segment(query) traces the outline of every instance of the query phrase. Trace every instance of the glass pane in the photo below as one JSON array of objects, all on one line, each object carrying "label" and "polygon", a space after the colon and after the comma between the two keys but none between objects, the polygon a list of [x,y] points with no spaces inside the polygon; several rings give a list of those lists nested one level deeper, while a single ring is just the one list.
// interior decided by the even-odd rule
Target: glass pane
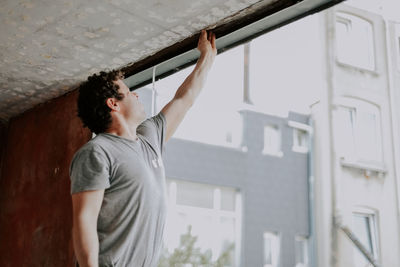
[{"label": "glass pane", "polygon": [[371,217],[364,215],[358,214],[354,214],[353,221],[354,219],[354,231],[356,235],[359,240],[370,253],[373,253],[373,248],[371,234],[372,229],[371,228],[370,221]]},{"label": "glass pane", "polygon": [[177,181],[177,204],[181,205],[185,205],[189,206],[206,208],[213,209],[213,199],[214,191],[213,187],[196,183]]},{"label": "glass pane", "polygon": [[276,154],[281,151],[280,150],[281,143],[280,138],[280,132],[277,126],[269,125],[268,125],[264,127],[264,152],[269,153]]},{"label": "glass pane", "polygon": [[354,158],[355,156],[355,108],[340,107],[338,111],[338,116],[336,122],[336,134],[339,145],[339,148],[343,157],[348,158]]},{"label": "glass pane", "polygon": [[269,232],[265,232],[264,235],[264,266],[267,267],[276,267],[279,265],[280,245],[280,238],[278,234],[277,233]]},{"label": "glass pane", "polygon": [[[168,179],[168,184],[172,185],[176,184],[177,204],[169,202],[167,224],[165,228],[165,240],[168,251],[164,251],[162,260],[173,260],[180,253],[190,253],[194,257],[204,257],[207,261],[222,264],[217,266],[237,266],[237,248],[240,236],[237,227],[237,223],[240,218],[236,209],[235,200],[238,193],[235,188],[225,187],[220,187],[212,185],[181,181],[173,179]],[[231,212],[219,210],[212,206],[214,196],[221,203],[225,203],[224,206],[228,206]],[[204,209],[204,202],[208,202],[208,208]],[[220,192],[221,197],[217,196],[216,192]],[[174,190],[168,191],[172,195]],[[192,261],[188,258],[188,264]]]},{"label": "glass pane", "polygon": [[337,54],[339,61],[344,62],[348,61],[350,57],[349,52],[349,41],[350,43],[349,36],[349,31],[351,26],[351,22],[349,21],[344,20],[342,21],[337,21],[336,24],[336,37],[337,43],[336,41],[337,49]]},{"label": "glass pane", "polygon": [[268,238],[264,240],[264,253],[265,257],[264,260],[264,264],[272,264],[272,258],[271,243],[271,239]]},{"label": "glass pane", "polygon": [[358,132],[357,135],[357,150],[360,157],[364,159],[373,160],[378,161],[380,158],[380,154],[378,153],[380,144],[378,143],[377,130],[378,125],[377,124],[377,119],[375,114],[366,112],[358,112],[357,117]]},{"label": "glass pane", "polygon": [[296,236],[295,241],[296,267],[304,267],[308,266],[308,247],[307,238],[300,236]]},{"label": "glass pane", "polygon": [[[372,256],[376,257],[376,252],[373,250],[374,246],[372,236],[371,236],[374,230],[372,224],[373,224],[372,220],[374,219],[373,215],[362,214],[354,213],[353,216],[353,230],[357,238],[362,244],[372,255]],[[355,267],[361,267],[370,266],[369,262],[363,254],[356,248],[354,248],[354,259]]]},{"label": "glass pane", "polygon": [[233,211],[235,210],[236,195],[236,191],[235,189],[225,188],[221,188],[221,208],[222,210]]},{"label": "glass pane", "polygon": [[360,67],[372,70],[374,69],[374,46],[372,25],[367,21],[356,16],[354,16],[344,13],[338,13],[338,18],[336,23],[337,51],[339,61]]},{"label": "glass pane", "polygon": [[294,133],[295,137],[294,141],[294,145],[299,147],[303,147],[307,148],[308,144],[307,143],[307,132],[303,130],[299,129],[294,129]]}]

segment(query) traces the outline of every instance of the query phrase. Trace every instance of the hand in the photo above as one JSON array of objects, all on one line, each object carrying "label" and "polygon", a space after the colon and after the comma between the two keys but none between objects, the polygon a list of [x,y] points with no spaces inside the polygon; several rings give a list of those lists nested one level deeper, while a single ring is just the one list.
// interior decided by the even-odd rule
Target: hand
[{"label": "hand", "polygon": [[214,33],[210,31],[207,38],[207,31],[203,30],[202,30],[200,35],[197,48],[200,52],[202,56],[210,55],[213,59],[217,53],[216,45],[215,44],[215,40],[216,38]]}]

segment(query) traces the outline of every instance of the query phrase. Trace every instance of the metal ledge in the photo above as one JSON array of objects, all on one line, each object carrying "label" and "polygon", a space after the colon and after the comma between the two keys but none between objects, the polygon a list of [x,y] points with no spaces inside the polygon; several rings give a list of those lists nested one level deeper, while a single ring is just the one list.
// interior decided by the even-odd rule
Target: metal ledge
[{"label": "metal ledge", "polygon": [[355,161],[348,160],[344,158],[341,158],[340,161],[341,165],[345,167],[347,167],[359,169],[371,172],[375,172],[383,174],[385,174],[387,171],[386,167],[382,164],[374,163],[363,162]]}]

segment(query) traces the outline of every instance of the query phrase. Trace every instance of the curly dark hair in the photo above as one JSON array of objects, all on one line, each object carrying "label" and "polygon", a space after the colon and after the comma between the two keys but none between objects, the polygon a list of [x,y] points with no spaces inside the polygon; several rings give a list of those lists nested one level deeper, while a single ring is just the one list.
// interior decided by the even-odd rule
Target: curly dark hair
[{"label": "curly dark hair", "polygon": [[119,79],[123,79],[123,73],[117,70],[113,70],[108,72],[101,71],[99,74],[94,74],[88,77],[87,81],[83,82],[79,87],[79,94],[77,102],[78,110],[78,115],[83,123],[84,127],[87,127],[96,134],[104,132],[108,129],[111,123],[111,119],[110,109],[106,104],[106,100],[109,98],[115,98],[118,100],[123,100],[124,95],[118,91],[119,87],[115,82]]}]

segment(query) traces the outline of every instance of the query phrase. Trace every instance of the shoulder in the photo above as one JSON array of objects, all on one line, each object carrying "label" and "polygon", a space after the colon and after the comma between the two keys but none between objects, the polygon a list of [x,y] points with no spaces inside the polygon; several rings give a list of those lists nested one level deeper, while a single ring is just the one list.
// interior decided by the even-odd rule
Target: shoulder
[{"label": "shoulder", "polygon": [[106,151],[103,138],[100,136],[96,136],[96,137],[92,139],[80,148],[74,155],[72,159],[72,163],[75,161],[84,157],[93,156],[102,157],[106,158]]},{"label": "shoulder", "polygon": [[150,128],[148,127],[157,128],[161,128],[165,125],[166,121],[164,114],[161,112],[158,113],[158,114],[152,117],[148,118],[144,121],[138,126],[138,131],[142,130],[145,128]]}]

